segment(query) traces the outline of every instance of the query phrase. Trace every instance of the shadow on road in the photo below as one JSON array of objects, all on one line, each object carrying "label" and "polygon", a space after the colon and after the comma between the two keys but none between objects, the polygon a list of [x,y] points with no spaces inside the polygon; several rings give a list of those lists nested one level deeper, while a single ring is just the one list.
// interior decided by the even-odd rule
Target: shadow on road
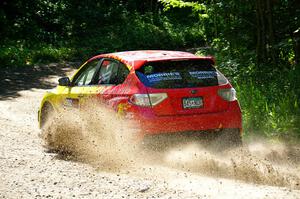
[{"label": "shadow on road", "polygon": [[46,81],[46,79],[56,76],[63,76],[67,73],[74,69],[79,67],[80,63],[54,63],[46,65],[38,65],[31,67],[30,66],[26,67],[1,68],[0,71],[1,86],[0,87],[0,100],[4,100],[18,97],[20,96],[19,91],[26,90],[35,89],[33,88],[42,89],[48,89],[52,88],[57,85],[50,81]]}]

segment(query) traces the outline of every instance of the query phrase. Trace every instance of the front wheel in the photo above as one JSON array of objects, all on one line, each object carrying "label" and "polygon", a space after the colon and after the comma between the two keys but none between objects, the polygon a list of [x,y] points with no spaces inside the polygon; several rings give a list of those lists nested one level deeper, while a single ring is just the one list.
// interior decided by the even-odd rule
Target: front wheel
[{"label": "front wheel", "polygon": [[45,103],[41,110],[40,123],[40,132],[39,136],[44,142],[43,146],[48,150],[50,150],[50,151],[54,148],[53,143],[53,136],[51,132],[50,133],[50,129],[52,121],[51,121],[54,116],[55,111],[51,104],[47,103]]},{"label": "front wheel", "polygon": [[47,103],[45,103],[41,110],[41,116],[40,120],[41,118],[40,125],[40,126],[42,130],[44,126],[45,128],[46,123],[49,122],[51,117],[53,117],[54,111],[54,109],[51,104]]}]

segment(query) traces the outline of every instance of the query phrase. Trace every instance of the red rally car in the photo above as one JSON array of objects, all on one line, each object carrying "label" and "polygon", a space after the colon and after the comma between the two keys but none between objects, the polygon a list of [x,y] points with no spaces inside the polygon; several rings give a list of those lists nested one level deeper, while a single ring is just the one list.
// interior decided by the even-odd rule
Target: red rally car
[{"label": "red rally car", "polygon": [[214,59],[210,57],[197,56],[191,53],[175,51],[145,50],[147,51],[131,51],[106,54],[99,55],[92,58],[82,65],[72,78],[64,77],[59,80],[59,84],[55,92],[46,94],[42,101],[39,113],[40,126],[42,126],[49,111],[45,109],[57,110],[63,105],[70,104],[74,106],[80,106],[82,96],[89,96],[94,95],[103,99],[120,114],[126,118],[136,120],[141,124],[140,137],[155,136],[153,135],[192,134],[200,137],[204,131],[207,134],[220,134],[224,135],[235,144],[241,143],[242,123],[242,119],[240,107],[236,97],[236,91],[222,73],[214,67]]}]

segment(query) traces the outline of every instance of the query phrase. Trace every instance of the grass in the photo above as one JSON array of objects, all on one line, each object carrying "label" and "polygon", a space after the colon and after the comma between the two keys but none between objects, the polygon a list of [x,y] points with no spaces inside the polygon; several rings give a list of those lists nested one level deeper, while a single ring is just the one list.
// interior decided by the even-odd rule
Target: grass
[{"label": "grass", "polygon": [[15,67],[30,66],[37,63],[42,63],[59,62],[65,60],[71,60],[75,52],[73,49],[65,47],[55,47],[51,45],[41,44],[33,46],[27,46],[20,42],[14,42],[6,45],[2,45],[0,51],[0,60],[1,64],[0,67]]},{"label": "grass", "polygon": [[243,125],[246,134],[258,134],[263,135],[267,137],[272,137],[285,138],[289,136],[292,137],[296,137],[300,138],[299,117],[299,100],[296,95],[292,92],[288,92],[283,95],[274,99],[270,99],[269,96],[279,94],[272,92],[263,92],[264,89],[250,81],[248,84],[237,85],[236,87],[238,95],[238,98],[241,104],[243,115]]}]

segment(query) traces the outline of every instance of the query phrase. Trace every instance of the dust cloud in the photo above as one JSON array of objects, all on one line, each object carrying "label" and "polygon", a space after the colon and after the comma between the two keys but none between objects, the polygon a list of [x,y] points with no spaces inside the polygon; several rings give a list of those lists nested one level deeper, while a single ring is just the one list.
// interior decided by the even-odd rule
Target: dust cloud
[{"label": "dust cloud", "polygon": [[59,158],[85,162],[91,164],[101,170],[118,171],[123,168],[127,168],[135,163],[137,141],[134,138],[136,131],[132,123],[121,118],[116,117],[116,113],[102,105],[95,103],[90,103],[94,106],[85,107],[81,111],[67,108],[49,119],[42,130],[41,136],[44,140],[45,146],[49,151],[57,152],[59,157]]},{"label": "dust cloud", "polygon": [[287,147],[282,144],[272,144],[265,142],[261,142],[257,143],[249,143],[240,148],[236,148],[219,152],[208,150],[196,144],[191,144],[174,148],[165,153],[164,162],[168,166],[190,172],[198,173],[209,176],[234,179],[252,183],[283,187],[287,187],[295,189],[300,189],[300,174],[299,159],[300,157],[299,148],[295,147]]},{"label": "dust cloud", "polygon": [[[300,147],[288,145],[280,142],[273,143],[259,139],[251,141],[240,147],[219,151],[214,150],[198,142],[183,142],[172,147],[161,150],[155,150],[147,148],[140,143],[143,143],[135,138],[138,132],[138,126],[133,122],[116,117],[116,113],[99,104],[92,107],[84,108],[85,111],[71,110],[65,110],[48,121],[43,130],[42,136],[45,142],[46,148],[56,151],[66,159],[81,161],[92,165],[101,170],[105,170],[115,172],[125,169],[135,168],[158,164],[162,166],[169,167],[187,172],[219,178],[225,178],[238,180],[251,183],[283,187],[287,187],[293,189],[300,189]],[[168,144],[161,142],[160,145]],[[177,140],[178,144],[182,140]]]}]

